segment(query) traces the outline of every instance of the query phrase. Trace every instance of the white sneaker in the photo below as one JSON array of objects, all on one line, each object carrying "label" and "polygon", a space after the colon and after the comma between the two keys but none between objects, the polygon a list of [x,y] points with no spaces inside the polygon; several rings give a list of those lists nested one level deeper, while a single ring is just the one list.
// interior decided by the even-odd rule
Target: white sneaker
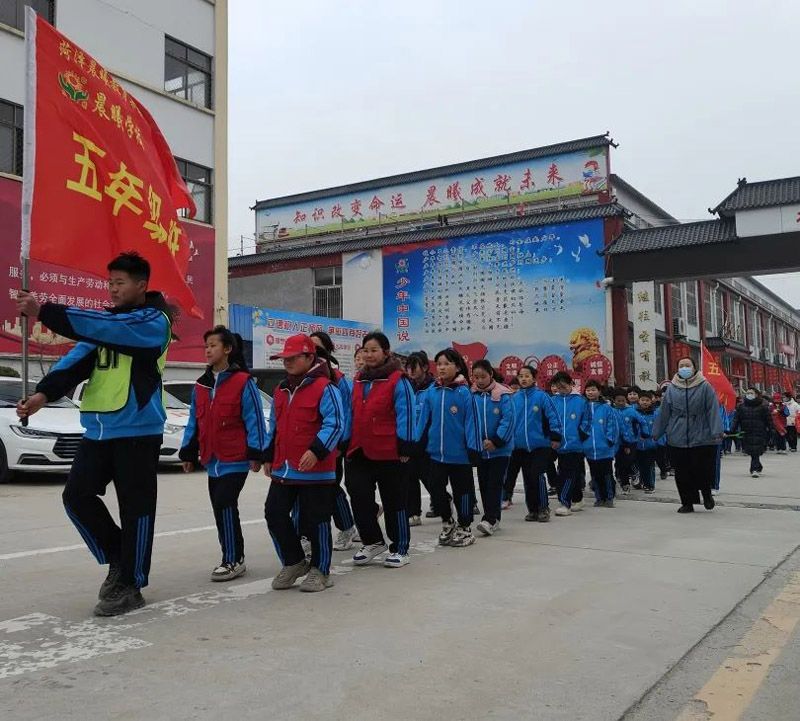
[{"label": "white sneaker", "polygon": [[420,516],[416,515],[409,517],[409,526],[420,526],[422,525],[422,521]]},{"label": "white sneaker", "polygon": [[571,511],[573,512],[582,511],[584,508],[584,501],[583,500],[576,502],[572,503],[571,507]]},{"label": "white sneaker", "polygon": [[555,516],[567,516],[571,515],[571,509],[563,505],[559,504],[555,511]]},{"label": "white sneaker", "polygon": [[755,471],[751,472],[751,477],[753,478],[757,478],[759,477],[759,473]]},{"label": "white sneaker", "polygon": [[465,547],[474,544],[476,539],[469,527],[465,528],[457,527],[451,537],[448,545],[452,547]]},{"label": "white sneaker", "polygon": [[362,547],[353,557],[353,561],[355,565],[365,565],[371,562],[374,558],[388,550],[388,546],[384,543],[381,542]]},{"label": "white sneaker", "polygon": [[354,538],[356,534],[356,526],[350,528],[339,532],[336,540],[333,546],[334,551],[345,551],[354,547],[355,543]]},{"label": "white sneaker", "polygon": [[711,489],[711,492],[712,496],[717,496],[719,493],[719,491],[715,489]]},{"label": "white sneaker", "polygon": [[504,500],[501,505],[501,509],[504,510],[508,510],[513,504],[513,503],[510,499],[508,500]]},{"label": "white sneaker", "polygon": [[310,541],[307,537],[301,537],[300,541],[302,546],[303,552],[307,560],[310,560],[312,556],[312,545]]},{"label": "white sneaker", "polygon": [[212,571],[211,576],[211,580],[217,582],[232,580],[242,575],[246,572],[246,567],[243,559],[240,563],[223,563]]},{"label": "white sneaker", "polygon": [[485,536],[489,536],[493,535],[495,530],[495,526],[487,521],[482,520],[476,525],[476,529]]},{"label": "white sneaker", "polygon": [[408,554],[400,554],[395,552],[388,555],[384,561],[384,566],[391,568],[399,568],[408,564],[410,560]]}]

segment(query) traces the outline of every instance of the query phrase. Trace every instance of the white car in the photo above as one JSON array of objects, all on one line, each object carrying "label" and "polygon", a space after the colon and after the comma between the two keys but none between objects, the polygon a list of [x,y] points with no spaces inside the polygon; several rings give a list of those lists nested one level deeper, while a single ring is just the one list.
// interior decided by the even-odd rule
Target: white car
[{"label": "white car", "polygon": [[31,417],[27,426],[22,426],[16,414],[16,406],[22,395],[21,380],[16,378],[0,378],[0,482],[9,482],[16,472],[68,473],[84,432],[80,422],[78,407],[71,399],[63,398],[49,402],[38,412]]},{"label": "white car", "polygon": [[[192,381],[170,380],[164,382],[164,387],[175,397],[188,406],[191,402],[192,394],[196,383]],[[265,421],[268,427],[273,407],[273,400],[271,396],[259,388]]]},{"label": "white car", "polygon": [[[163,402],[165,407],[167,418],[164,429],[163,440],[160,451],[159,464],[176,464],[181,463],[178,454],[183,440],[184,432],[189,420],[189,407],[173,395],[165,390],[163,394]],[[87,381],[82,381],[73,391],[72,400],[80,406]]]}]

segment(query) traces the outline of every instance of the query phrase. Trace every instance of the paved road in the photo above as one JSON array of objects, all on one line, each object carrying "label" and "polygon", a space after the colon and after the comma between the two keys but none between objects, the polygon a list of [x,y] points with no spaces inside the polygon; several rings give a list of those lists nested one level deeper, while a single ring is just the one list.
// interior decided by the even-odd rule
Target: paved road
[{"label": "paved road", "polygon": [[796,719],[800,588],[800,480],[797,456],[770,456],[765,477],[749,479],[746,458],[726,458],[718,510],[676,515],[674,483],[663,481],[655,497],[621,500],[616,509],[593,509],[545,525],[524,523],[522,497],[504,518],[502,532],[467,549],[438,548],[434,522],[413,530],[412,564],[402,569],[353,568],[346,553],[336,554],[336,588],[314,595],[269,590],[278,565],[261,517],[267,479],[252,475],[241,498],[249,574],[229,584],[211,584],[207,575],[219,556],[203,475],[161,474],[157,536],[147,607],[124,618],[94,619],[90,613],[102,575],[62,513],[57,480],[41,479],[0,487],[0,719],[217,719],[227,713],[238,719],[604,719]]}]

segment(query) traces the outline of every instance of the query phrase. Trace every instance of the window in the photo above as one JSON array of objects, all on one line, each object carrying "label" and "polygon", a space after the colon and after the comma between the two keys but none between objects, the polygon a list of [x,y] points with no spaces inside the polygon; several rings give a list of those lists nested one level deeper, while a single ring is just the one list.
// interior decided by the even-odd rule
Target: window
[{"label": "window", "polygon": [[0,172],[16,175],[22,175],[23,147],[23,107],[0,100]]},{"label": "window", "polygon": [[319,287],[336,286],[341,286],[341,268],[337,266],[330,267],[318,268],[314,270],[315,280],[315,286]]},{"label": "window", "polygon": [[342,303],[341,268],[337,266],[319,268],[314,270],[314,285],[313,292],[314,314],[331,318],[342,318]]},{"label": "window", "polygon": [[627,303],[630,305],[634,304],[633,303],[633,293],[632,286],[626,286],[626,293]]},{"label": "window", "polygon": [[733,325],[733,337],[738,343],[745,344],[745,328],[746,324],[745,317],[745,308],[743,303],[738,299],[734,302]]},{"label": "window", "polygon": [[164,86],[166,92],[206,108],[212,108],[212,58],[208,55],[165,35],[165,77]]},{"label": "window", "polygon": [[656,374],[659,383],[669,378],[667,364],[667,342],[659,338],[656,341]]},{"label": "window", "polygon": [[681,283],[673,283],[671,286],[671,307],[673,320],[674,319],[684,318],[683,311],[683,306],[681,288]]},{"label": "window", "polygon": [[756,349],[756,353],[760,355],[760,349],[764,347],[763,338],[763,333],[762,316],[754,307],[752,312],[753,324],[753,338],[751,342]]},{"label": "window", "polygon": [[711,289],[704,283],[702,284],[703,312],[706,338],[707,337],[715,335],[713,329],[714,319],[712,311]]},{"label": "window", "polygon": [[[212,223],[213,187],[213,170],[182,159],[176,158],[176,163],[180,174],[186,183],[194,201],[197,209],[195,220],[207,223]],[[180,211],[181,217],[187,217],[186,211]]]},{"label": "window", "polygon": [[717,287],[714,292],[714,304],[715,326],[716,333],[720,336],[727,335],[725,332],[725,320],[724,301],[723,292]]},{"label": "window", "polygon": [[656,313],[663,316],[663,285],[655,282],[654,287],[654,308]]},{"label": "window", "polygon": [[745,309],[746,323],[745,322],[746,330],[746,344],[752,347],[757,347],[758,345],[754,336],[754,326],[753,321],[755,313],[755,309],[751,306],[747,306]]},{"label": "window", "polygon": [[30,6],[40,15],[50,23],[54,23],[54,0],[3,0],[0,3],[0,23],[13,27],[19,30],[24,30],[24,23],[25,7]]},{"label": "window", "polygon": [[694,326],[698,325],[697,291],[697,286],[696,281],[691,281],[684,284],[686,289],[686,305],[687,323]]}]

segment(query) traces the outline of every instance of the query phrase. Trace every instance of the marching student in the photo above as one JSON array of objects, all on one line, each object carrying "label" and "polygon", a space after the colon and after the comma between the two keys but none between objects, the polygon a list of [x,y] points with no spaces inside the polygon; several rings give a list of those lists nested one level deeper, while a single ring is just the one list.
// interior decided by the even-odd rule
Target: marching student
[{"label": "marching student", "polygon": [[331,369],[332,381],[340,393],[344,410],[344,430],[337,460],[336,470],[338,487],[334,504],[333,519],[335,525],[339,532],[333,546],[334,551],[346,551],[353,547],[357,531],[350,503],[341,484],[344,474],[344,456],[346,452],[346,445],[351,433],[352,413],[352,383],[339,369],[337,360],[334,356],[335,346],[329,334],[323,331],[316,331],[310,334],[310,338],[317,348],[317,356],[327,361]]},{"label": "marching student", "polygon": [[[469,374],[462,356],[451,347],[436,354],[437,380],[425,393],[415,437],[419,444],[427,437],[426,450],[431,459],[429,482],[435,512],[442,518],[443,525],[439,538],[439,544],[457,547],[465,547],[475,543],[475,538],[472,532],[474,481],[469,452],[476,436],[474,406],[467,379]],[[449,481],[456,509],[458,524],[453,520],[452,509],[447,491]]]},{"label": "marching student", "polygon": [[583,439],[583,451],[589,465],[596,500],[594,506],[614,507],[615,483],[612,467],[612,460],[614,456],[620,432],[616,412],[601,398],[601,386],[596,380],[588,380],[584,388],[584,395],[587,401],[586,413],[581,428]]},{"label": "marching student", "polygon": [[551,383],[559,394],[552,399],[562,428],[563,441],[557,450],[558,458],[558,484],[557,489],[559,505],[555,512],[555,516],[569,516],[572,512],[583,510],[583,490],[581,480],[581,471],[584,466],[583,448],[579,430],[584,420],[587,402],[583,396],[574,393],[574,381],[567,371],[560,371],[553,376]]},{"label": "marching student", "polygon": [[623,414],[623,419],[630,427],[630,436],[636,440],[633,446],[629,457],[632,486],[634,489],[641,490],[643,486],[641,481],[637,458],[637,447],[640,430],[637,426],[638,422],[638,405],[641,389],[637,386],[632,386],[627,389],[626,399],[628,405]]},{"label": "marching student", "polygon": [[629,493],[630,491],[637,438],[634,430],[632,417],[627,401],[627,393],[624,388],[618,388],[613,391],[613,407],[616,413],[620,431],[620,435],[615,456],[615,476],[621,487],[623,493]]},{"label": "marching student", "polygon": [[636,451],[640,482],[645,494],[653,494],[655,489],[655,468],[658,440],[653,437],[653,425],[659,413],[653,406],[654,399],[651,391],[639,391],[639,397],[634,424],[637,428],[638,432]]},{"label": "marching student", "polygon": [[[409,526],[416,526],[421,525],[422,509],[421,485],[429,492],[429,473],[430,459],[424,451],[412,456],[408,464],[409,481],[408,498]],[[423,351],[417,351],[410,354],[406,360],[405,370],[415,393],[415,415],[414,420],[415,428],[420,413],[425,391],[434,383],[434,379],[429,369],[430,364],[427,354]],[[426,516],[432,518],[436,516],[430,503]]]},{"label": "marching student", "polygon": [[[407,565],[410,540],[409,520],[407,511],[408,461],[414,450],[414,423],[415,407],[413,390],[398,361],[391,353],[389,338],[376,330],[364,337],[362,346],[364,365],[354,379],[352,402],[352,432],[347,453],[347,486],[352,500],[356,524],[363,546],[353,556],[354,565],[365,565],[387,550],[389,554],[384,560],[384,566],[398,568]],[[375,495],[377,485],[385,515],[386,530],[390,540],[388,549],[375,510]]]},{"label": "marching student", "polygon": [[229,581],[245,573],[244,546],[238,507],[238,499],[249,471],[260,472],[266,445],[266,427],[260,393],[246,366],[239,339],[227,328],[219,325],[204,333],[205,353],[208,366],[205,373],[198,379],[192,393],[190,415],[179,454],[184,472],[190,472],[200,463],[206,468],[208,475],[208,488],[222,552],[222,561],[211,573],[211,581]]},{"label": "marching student", "polygon": [[773,402],[769,404],[769,408],[772,418],[774,429],[774,440],[777,453],[783,455],[787,453],[786,449],[787,445],[786,439],[787,433],[787,419],[790,413],[788,408],[784,405],[782,397],[779,392],[774,392],[772,400]]},{"label": "marching student", "polygon": [[[275,390],[273,411],[270,420],[264,473],[272,479],[265,504],[265,515],[268,528],[283,567],[271,582],[274,590],[290,589],[301,576],[306,576],[299,589],[306,592],[319,592],[334,585],[329,576],[332,552],[331,518],[336,492],[336,461],[337,449],[344,427],[344,413],[340,393],[331,381],[327,363],[317,358],[315,345],[306,334],[298,334],[286,339],[283,351],[270,359],[282,358],[288,376]],[[292,518],[292,508],[299,499],[299,526],[311,533],[312,557],[308,563]]]},{"label": "marching student", "polygon": [[[55,365],[36,387],[36,392],[17,406],[17,416],[27,419],[51,400],[59,399],[82,380],[88,379],[81,405],[81,423],[86,430],[76,454],[62,495],[65,511],[99,564],[109,566],[108,573],[100,588],[94,615],[114,617],[146,605],[140,590],[148,585],[156,508],[158,463],[166,416],[162,400],[161,378],[171,337],[172,313],[161,292],[147,290],[151,272],[150,263],[136,252],[121,253],[108,264],[110,297],[113,307],[102,313],[54,303],[39,304],[31,293],[20,291],[16,300],[17,310],[58,334],[77,341],[76,346]],[[100,497],[113,480],[119,507],[119,526]]]},{"label": "marching student", "polygon": [[500,528],[501,504],[505,478],[513,445],[515,426],[511,391],[499,381],[503,379],[487,360],[481,359],[472,365],[473,397],[475,408],[476,447],[480,449],[480,460],[476,463],[483,510],[483,517],[476,527],[485,536],[491,536]]},{"label": "marching student", "polygon": [[736,409],[730,431],[731,434],[741,433],[741,444],[743,451],[751,457],[750,473],[753,478],[758,478],[763,471],[761,456],[765,453],[769,436],[773,429],[769,407],[761,395],[760,391],[754,387],[749,387],[745,393],[744,400]]},{"label": "marching student", "polygon": [[514,446],[522,469],[527,513],[525,520],[531,522],[548,522],[550,518],[549,498],[547,488],[546,474],[552,455],[559,446],[562,439],[562,427],[551,398],[542,390],[536,386],[537,370],[530,366],[524,366],[518,373],[521,390],[512,396],[515,415],[515,429]]}]

